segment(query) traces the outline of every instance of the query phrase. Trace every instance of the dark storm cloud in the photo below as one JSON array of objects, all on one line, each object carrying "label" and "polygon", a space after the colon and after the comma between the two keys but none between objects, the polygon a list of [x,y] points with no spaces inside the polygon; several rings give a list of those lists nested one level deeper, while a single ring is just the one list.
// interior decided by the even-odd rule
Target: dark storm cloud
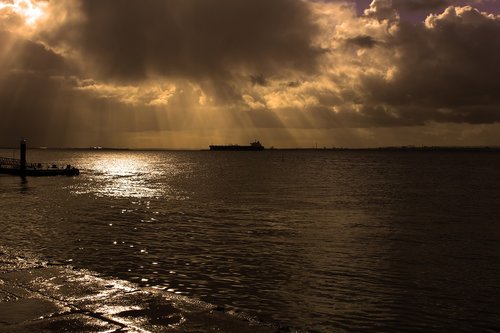
[{"label": "dark storm cloud", "polygon": [[[422,121],[488,123],[500,121],[500,69],[497,64],[500,57],[500,18],[485,15],[469,7],[459,8],[450,7],[441,15],[428,18],[425,25],[402,25],[387,47],[397,50],[399,57],[395,64],[397,69],[391,80],[373,75],[365,75],[361,79],[366,104],[379,104],[391,106],[401,120],[413,119],[417,125]],[[412,105],[411,113],[405,112]]]},{"label": "dark storm cloud", "polygon": [[377,43],[377,42],[373,37],[365,35],[361,35],[351,38],[347,39],[347,44],[354,45],[363,48],[370,48],[374,47]]},{"label": "dark storm cloud", "polygon": [[80,3],[83,19],[63,26],[58,35],[65,42],[82,51],[86,62],[92,62],[101,77],[129,80],[139,80],[156,75],[186,78],[214,78],[230,76],[235,71],[244,71],[248,73],[271,74],[285,68],[308,72],[315,70],[318,50],[311,46],[311,40],[317,32],[316,26],[311,22],[309,8],[305,2],[296,0],[213,0],[209,1],[189,0],[154,0],[132,1],[110,0],[87,0]]},{"label": "dark storm cloud", "polygon": [[61,107],[68,108],[72,103],[71,91],[62,76],[70,74],[72,70],[63,57],[55,53],[38,43],[20,37],[8,31],[0,31],[0,45],[4,46],[4,53],[0,52],[0,104],[2,119],[0,123],[0,142],[11,142],[17,140],[20,136],[29,134],[34,138],[42,138],[49,129],[45,126],[54,119],[58,122],[64,120],[64,113],[58,113]]},{"label": "dark storm cloud", "polygon": [[19,37],[7,31],[0,30],[0,45],[11,45],[9,52],[9,56],[2,57],[0,65],[4,72],[13,70],[24,71],[31,71],[39,73],[43,72],[47,74],[66,74],[72,70],[66,60],[61,56],[51,51],[41,44],[25,39]]}]

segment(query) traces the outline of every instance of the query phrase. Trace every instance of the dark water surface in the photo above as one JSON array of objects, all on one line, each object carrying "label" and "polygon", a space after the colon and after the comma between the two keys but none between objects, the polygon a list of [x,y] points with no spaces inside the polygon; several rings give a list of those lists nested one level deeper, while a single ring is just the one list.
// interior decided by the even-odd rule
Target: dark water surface
[{"label": "dark water surface", "polygon": [[[105,275],[122,278],[144,285],[159,286],[175,292],[246,312],[265,321],[282,323],[299,329],[326,332],[344,329],[348,331],[500,331],[500,153],[284,151],[240,152],[179,151],[175,152],[81,151],[30,150],[27,155],[30,161],[77,165],[82,172],[79,177],[25,178],[0,175],[0,244],[35,253],[43,258],[69,262],[76,267],[94,270]],[[12,151],[2,150],[0,156],[12,157]]]}]

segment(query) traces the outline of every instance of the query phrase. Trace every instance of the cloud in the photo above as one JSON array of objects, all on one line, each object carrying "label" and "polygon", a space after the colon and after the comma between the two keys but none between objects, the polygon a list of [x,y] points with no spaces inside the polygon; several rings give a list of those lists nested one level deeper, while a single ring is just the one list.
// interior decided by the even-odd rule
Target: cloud
[{"label": "cloud", "polygon": [[364,11],[364,15],[370,18],[374,18],[378,20],[387,20],[391,22],[399,21],[399,14],[393,6],[392,0],[373,0],[370,5],[369,8]]},{"label": "cloud", "polygon": [[[496,93],[500,88],[500,70],[496,64],[500,54],[500,41],[496,36],[500,35],[500,17],[481,13],[471,7],[449,7],[442,14],[429,16],[424,25],[413,26],[409,25],[402,25],[397,34],[390,39],[387,47],[395,51],[394,63],[395,69],[390,78],[373,75],[366,75],[361,79],[367,102],[385,104],[399,109],[411,104],[427,112],[421,112],[421,118],[430,120],[454,122],[495,122],[500,120],[500,96]],[[443,108],[447,110],[446,114],[442,113]],[[476,109],[477,119],[473,116]],[[406,115],[401,112],[401,117]]]},{"label": "cloud", "polygon": [[500,56],[500,17],[481,12],[469,6],[450,6],[436,14],[430,14],[424,22],[413,24],[400,20],[397,9],[406,6],[412,10],[440,8],[446,1],[420,1],[376,0],[359,16],[353,4],[342,1],[268,0],[214,0],[210,1],[182,0],[119,1],[115,0],[59,0],[44,2],[47,13],[28,29],[22,15],[6,7],[0,11],[0,101],[6,121],[0,127],[2,140],[24,133],[37,137],[49,136],[57,143],[57,133],[81,133],[82,137],[94,141],[89,145],[106,145],[100,141],[117,142],[128,135],[132,137],[176,136],[164,133],[183,132],[179,137],[191,137],[199,133],[232,133],[241,137],[265,132],[270,139],[273,132],[294,142],[294,135],[312,138],[315,133],[323,138],[342,129],[349,129],[366,139],[386,128],[393,128],[395,133],[404,133],[400,128],[424,128],[438,124],[482,125],[500,123],[500,70],[496,64]]},{"label": "cloud", "polygon": [[41,44],[21,37],[16,33],[0,30],[0,45],[4,46],[0,52],[0,106],[2,110],[2,120],[0,124],[0,139],[4,142],[11,142],[23,135],[31,134],[32,137],[41,138],[50,128],[50,124],[54,124],[54,128],[64,128],[65,112],[60,111],[70,109],[74,102],[71,87],[67,83],[64,77],[73,71],[72,66],[66,62],[65,58],[53,52]]},{"label": "cloud", "polygon": [[226,0],[199,1],[195,0],[168,0],[164,1],[150,0],[139,1],[101,0],[80,1],[79,6],[70,2],[66,3],[80,13],[79,17],[62,25],[59,30],[50,32],[58,37],[52,41],[81,51],[84,62],[93,66],[94,74],[102,78],[137,81],[157,76],[200,79],[229,78],[242,73],[267,75],[276,73],[283,69],[311,72],[315,70],[317,57],[321,52],[313,47],[311,40],[317,31],[315,25],[311,23],[307,2],[292,0],[242,0],[238,1]]},{"label": "cloud", "polygon": [[[293,126],[312,127],[337,128],[342,126],[351,127],[378,127],[423,126],[434,122],[450,123],[486,124],[500,122],[500,81],[500,70],[496,64],[500,54],[500,17],[481,12],[469,6],[461,7],[450,6],[440,14],[429,15],[424,23],[414,24],[400,22],[390,1],[374,1],[361,17],[353,15],[349,8],[339,6],[335,15],[324,8],[325,4],[319,4],[315,13],[321,29],[323,38],[318,42],[331,50],[322,59],[322,70],[320,75],[301,77],[299,85],[289,86],[281,79],[268,79],[265,87],[254,87],[253,92],[248,92],[252,97],[248,104],[252,109],[258,106],[277,111],[282,117],[284,123]],[[290,109],[304,110],[301,116]]]},{"label": "cloud", "polygon": [[0,67],[4,72],[13,70],[24,71],[30,71],[40,73],[44,72],[49,75],[66,74],[73,70],[71,64],[67,62],[65,58],[49,49],[41,44],[24,38],[20,38],[14,34],[4,30],[0,30],[0,43],[4,48],[0,53]]},{"label": "cloud", "polygon": [[370,36],[364,35],[359,35],[361,36],[357,36],[350,38],[347,39],[347,43],[356,46],[363,48],[370,48],[374,47],[377,43],[375,39]]}]

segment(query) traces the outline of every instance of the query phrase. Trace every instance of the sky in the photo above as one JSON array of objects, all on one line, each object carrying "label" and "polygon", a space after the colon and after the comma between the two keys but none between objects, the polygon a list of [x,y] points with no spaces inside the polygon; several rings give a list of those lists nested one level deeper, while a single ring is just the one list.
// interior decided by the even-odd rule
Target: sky
[{"label": "sky", "polygon": [[202,149],[211,144],[246,144],[258,138],[266,147],[368,147],[409,145],[474,146],[500,146],[500,0],[357,0],[139,0],[0,0],[0,147],[16,146],[21,137],[27,138],[30,146],[67,147],[177,148]]}]

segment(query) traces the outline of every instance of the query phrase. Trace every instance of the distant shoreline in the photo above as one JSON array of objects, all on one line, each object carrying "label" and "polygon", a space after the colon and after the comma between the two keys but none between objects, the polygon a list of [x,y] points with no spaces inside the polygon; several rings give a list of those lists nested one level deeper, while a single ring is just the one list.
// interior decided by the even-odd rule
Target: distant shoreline
[{"label": "distant shoreline", "polygon": [[[417,152],[417,151],[428,152],[500,152],[500,146],[388,146],[386,147],[366,147],[362,148],[342,147],[304,148],[278,148],[274,147],[265,149],[264,151],[400,151]],[[116,148],[110,147],[88,148],[70,147],[29,147],[30,150],[65,150],[88,151],[210,151],[209,149],[183,148]],[[11,150],[18,150],[18,147],[0,147],[0,149]]]}]

